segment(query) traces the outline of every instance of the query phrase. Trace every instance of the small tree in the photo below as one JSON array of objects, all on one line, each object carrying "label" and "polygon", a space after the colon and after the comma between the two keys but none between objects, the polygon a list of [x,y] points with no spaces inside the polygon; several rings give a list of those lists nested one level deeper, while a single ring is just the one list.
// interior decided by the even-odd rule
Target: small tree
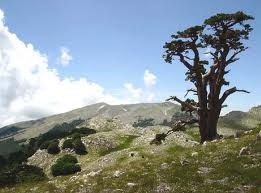
[{"label": "small tree", "polygon": [[73,146],[76,154],[83,155],[87,154],[87,151],[85,146],[82,142],[80,138],[78,138],[73,141]]},{"label": "small tree", "polygon": [[[183,101],[173,95],[167,100],[172,100],[181,104],[184,111],[196,112],[198,119],[199,129],[201,138],[201,142],[214,139],[218,137],[217,132],[217,125],[221,110],[227,98],[232,94],[236,92],[242,92],[249,93],[248,91],[239,89],[236,87],[232,87],[224,91],[224,86],[228,86],[229,83],[225,77],[229,72],[228,68],[236,61],[238,60],[238,54],[239,54],[247,49],[243,42],[249,38],[249,34],[252,30],[251,25],[244,23],[255,18],[242,12],[238,12],[231,14],[217,14],[205,20],[203,25],[191,27],[183,31],[179,31],[175,34],[171,36],[172,40],[166,43],[164,47],[166,50],[163,57],[167,63],[172,63],[173,60],[177,59],[187,68],[186,76],[186,80],[191,82],[195,86],[186,92],[193,92],[197,97],[197,102],[190,100]],[[206,58],[206,53],[211,57]]]},{"label": "small tree", "polygon": [[59,144],[58,140],[54,140],[56,141],[52,141],[48,146],[47,151],[49,154],[56,154],[60,152]]},{"label": "small tree", "polygon": [[73,147],[73,140],[71,139],[67,139],[63,142],[62,149],[66,149],[67,148],[72,149]]},{"label": "small tree", "polygon": [[53,176],[66,175],[75,173],[79,171],[81,171],[81,169],[79,165],[77,165],[78,161],[77,158],[71,155],[64,155],[64,156],[58,159],[54,165],[52,165],[51,170]]}]

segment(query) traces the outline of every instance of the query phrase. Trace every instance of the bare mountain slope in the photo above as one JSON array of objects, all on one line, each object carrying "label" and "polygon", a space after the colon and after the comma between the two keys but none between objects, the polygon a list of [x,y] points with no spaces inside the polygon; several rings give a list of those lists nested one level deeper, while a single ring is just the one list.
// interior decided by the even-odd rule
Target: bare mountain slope
[{"label": "bare mountain slope", "polygon": [[88,120],[93,118],[104,119],[116,119],[120,120],[123,124],[132,124],[139,119],[150,118],[154,119],[155,124],[161,123],[165,119],[170,120],[174,113],[180,111],[180,107],[172,103],[148,103],[124,105],[109,105],[105,103],[96,103],[98,104],[91,105],[64,113],[43,118],[37,120],[22,122],[18,123],[7,126],[0,129],[0,139],[5,139],[8,137],[14,137],[15,140],[20,140],[27,139],[38,136],[39,134],[44,133],[52,129],[55,125],[64,123],[65,122],[69,123],[70,122],[77,119]]}]

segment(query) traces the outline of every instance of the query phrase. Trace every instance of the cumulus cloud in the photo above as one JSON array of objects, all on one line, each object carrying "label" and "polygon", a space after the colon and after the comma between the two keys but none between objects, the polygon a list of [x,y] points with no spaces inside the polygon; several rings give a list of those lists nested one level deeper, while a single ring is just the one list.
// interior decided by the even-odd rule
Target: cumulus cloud
[{"label": "cumulus cloud", "polygon": [[157,83],[157,79],[156,75],[152,73],[148,70],[145,70],[143,79],[144,81],[144,83],[146,87],[150,87],[156,84]]},{"label": "cumulus cloud", "polygon": [[[89,81],[84,78],[77,79],[67,78],[62,79],[59,74],[55,69],[51,69],[48,65],[48,61],[47,56],[34,48],[32,44],[27,44],[20,40],[14,33],[10,32],[4,21],[4,13],[0,9],[0,126],[16,122],[31,119],[35,119],[44,116],[63,112],[97,102],[106,102],[112,104],[124,103],[122,101],[105,93],[104,88],[98,84]],[[65,63],[70,61],[71,57],[65,53],[69,53],[65,50],[62,54],[65,60]]]},{"label": "cumulus cloud", "polygon": [[152,73],[147,69],[146,69],[143,75],[144,85],[144,87],[142,88],[135,87],[132,83],[127,83],[124,85],[125,87],[131,94],[132,99],[136,99],[131,101],[133,102],[151,102],[155,101],[156,95],[153,90],[153,86],[157,83],[157,79],[156,75]]},{"label": "cumulus cloud", "polygon": [[64,66],[65,66],[69,65],[72,59],[73,59],[70,53],[70,50],[69,49],[65,47],[61,47],[60,50],[60,57],[58,59],[58,63]]},{"label": "cumulus cloud", "polygon": [[[9,30],[4,21],[4,13],[0,8],[0,127],[6,125],[16,122],[39,118],[41,117],[64,112],[87,105],[99,102],[105,102],[111,104],[117,104],[145,102],[151,102],[155,99],[155,95],[152,91],[152,86],[156,84],[157,80],[156,76],[147,69],[143,75],[145,88],[139,88],[130,83],[126,83],[123,87],[131,94],[125,94],[115,97],[105,92],[104,88],[100,85],[83,78],[61,78],[57,70],[49,67],[47,56],[38,50],[31,44],[26,44],[14,33]],[[71,62],[72,58],[69,48],[61,48],[60,64],[67,65]]]},{"label": "cumulus cloud", "polygon": [[125,85],[124,85],[127,90],[131,93],[133,98],[137,99],[141,97],[142,89],[140,88],[136,88],[130,83],[125,83]]},{"label": "cumulus cloud", "polygon": [[155,98],[155,93],[152,92],[148,94],[147,98],[147,102],[153,102],[153,101]]}]

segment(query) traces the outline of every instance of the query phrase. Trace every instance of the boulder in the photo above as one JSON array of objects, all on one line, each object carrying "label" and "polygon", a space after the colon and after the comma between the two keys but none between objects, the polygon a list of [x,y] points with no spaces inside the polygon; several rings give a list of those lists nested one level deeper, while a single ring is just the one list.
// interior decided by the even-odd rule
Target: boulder
[{"label": "boulder", "polygon": [[119,178],[117,177],[119,177],[123,174],[125,173],[118,170],[116,170],[113,175],[113,177]]},{"label": "boulder", "polygon": [[136,185],[135,183],[129,182],[128,181],[127,186],[132,187]]},{"label": "boulder", "polygon": [[247,147],[242,147],[239,153],[239,156],[245,155],[249,155],[250,151],[249,153],[249,148]]}]

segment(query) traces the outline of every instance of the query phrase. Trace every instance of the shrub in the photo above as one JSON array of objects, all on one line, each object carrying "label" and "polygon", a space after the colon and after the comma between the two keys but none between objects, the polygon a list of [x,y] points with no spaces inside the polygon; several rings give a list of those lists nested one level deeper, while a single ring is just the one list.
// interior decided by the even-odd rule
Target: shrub
[{"label": "shrub", "polygon": [[52,175],[55,176],[64,175],[73,174],[79,171],[81,171],[81,169],[79,165],[74,164],[70,163],[65,163],[59,162],[55,164],[51,167]]},{"label": "shrub", "polygon": [[39,148],[42,150],[45,149],[47,149],[51,142],[52,141],[46,141],[42,143]]},{"label": "shrub", "polygon": [[30,182],[37,182],[46,179],[46,175],[44,174],[43,169],[36,166],[28,165],[22,165],[17,167],[15,173],[16,171],[16,181],[17,183]]},{"label": "shrub", "polygon": [[73,140],[72,139],[68,139],[64,141],[62,147],[62,149],[70,148],[71,150],[73,147]]},{"label": "shrub", "polygon": [[76,154],[83,155],[87,154],[87,151],[85,146],[82,142],[80,138],[78,138],[73,141],[73,146]]},{"label": "shrub", "polygon": [[14,165],[21,164],[21,163],[26,161],[27,159],[27,158],[26,154],[22,151],[16,151],[18,152],[14,152],[9,155],[8,160],[8,164],[10,165]]},{"label": "shrub", "polygon": [[0,187],[6,186],[8,185],[15,184],[16,178],[15,174],[11,171],[7,171],[5,172],[0,172]]},{"label": "shrub", "polygon": [[1,155],[0,156],[0,169],[6,165],[7,164],[7,160]]},{"label": "shrub", "polygon": [[73,156],[69,155],[65,155],[57,160],[56,162],[51,168],[52,175],[55,176],[71,174],[81,171],[81,169],[79,165],[77,165],[78,160]]},{"label": "shrub", "polygon": [[154,119],[152,118],[147,118],[141,119],[139,116],[138,122],[134,122],[133,125],[133,127],[145,127],[152,126],[156,123],[154,123]]},{"label": "shrub", "polygon": [[64,156],[58,159],[57,162],[64,162],[71,163],[75,164],[79,162],[78,161],[77,158],[71,155],[64,155]]},{"label": "shrub", "polygon": [[0,187],[3,186],[13,185],[17,183],[30,182],[37,182],[46,179],[46,175],[44,173],[42,169],[36,166],[26,165],[22,164],[24,165],[16,165],[16,166],[5,171],[0,172]]},{"label": "shrub", "polygon": [[60,152],[59,144],[58,140],[56,141],[57,140],[53,141],[48,145],[47,152],[50,154],[56,154]]},{"label": "shrub", "polygon": [[81,134],[76,132],[77,133],[73,133],[71,136],[72,140],[81,139]]},{"label": "shrub", "polygon": [[72,130],[72,133],[77,133],[85,135],[88,135],[96,133],[96,130],[85,127],[80,127],[82,128],[77,128]]}]

